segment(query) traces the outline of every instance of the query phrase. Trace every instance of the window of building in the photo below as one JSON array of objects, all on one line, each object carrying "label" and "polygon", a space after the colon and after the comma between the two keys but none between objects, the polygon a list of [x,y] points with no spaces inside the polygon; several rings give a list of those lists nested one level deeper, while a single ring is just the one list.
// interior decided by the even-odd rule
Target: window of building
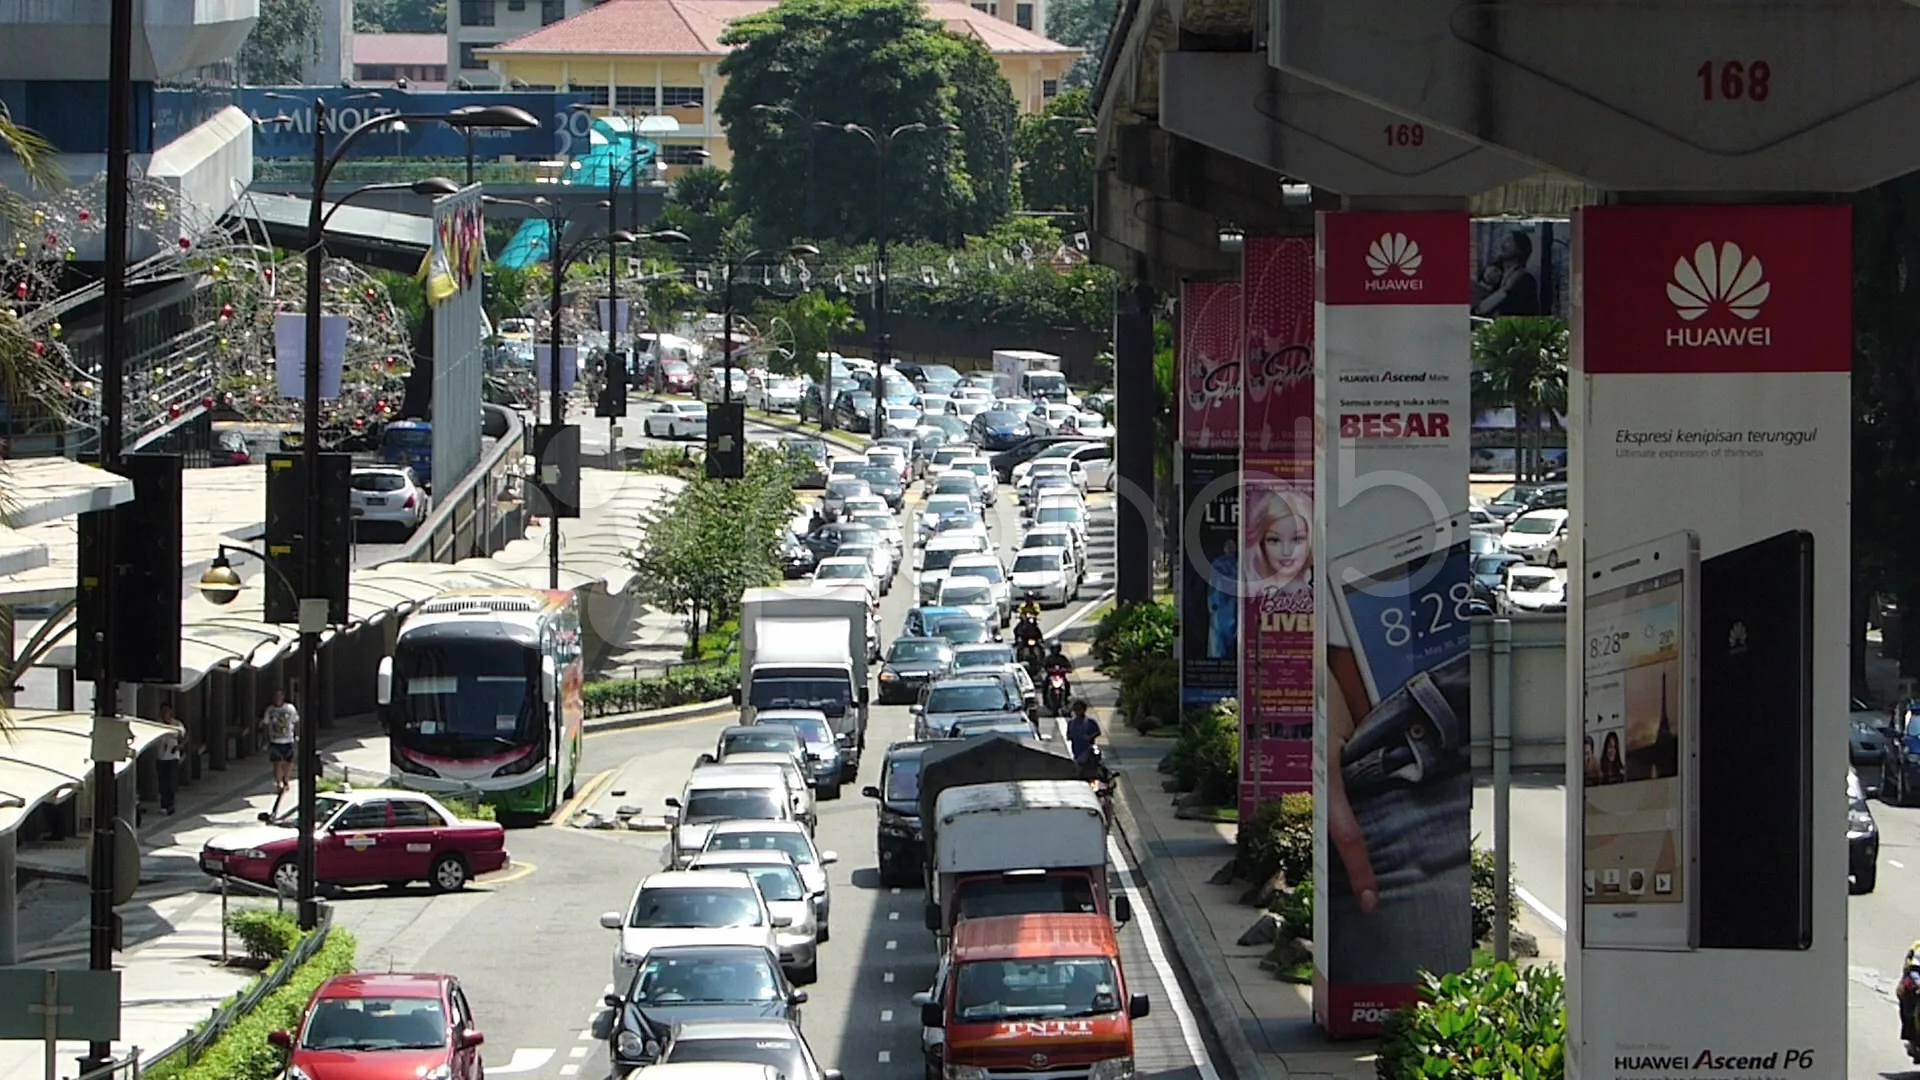
[{"label": "window of building", "polygon": [[609,99],[608,88],[604,86],[584,86],[577,84],[570,84],[568,90],[585,96],[589,105],[604,106],[608,105]]},{"label": "window of building", "polygon": [[460,0],[460,26],[490,27],[495,25],[495,0]]},{"label": "window of building", "polygon": [[526,0],[507,0],[507,6],[509,11],[514,12],[523,12],[526,8]]},{"label": "window of building", "polygon": [[976,10],[993,16],[998,17],[998,4],[992,0],[974,0],[972,7]]},{"label": "window of building", "polygon": [[1022,29],[1031,31],[1035,29],[1034,20],[1034,5],[1030,3],[1017,3],[1015,9],[1015,24]]},{"label": "window of building", "polygon": [[630,86],[621,86],[615,88],[615,105],[626,108],[655,108],[656,97],[655,87],[649,86],[640,87]]},{"label": "window of building", "polygon": [[668,108],[692,106],[697,107],[704,107],[704,88],[697,86],[667,86],[662,89],[661,106]]},{"label": "window of building", "polygon": [[462,42],[459,46],[459,52],[460,66],[462,70],[487,70],[489,65],[485,60],[476,57],[474,52],[478,49],[495,47],[493,43],[484,43]]},{"label": "window of building", "polygon": [[695,145],[666,143],[660,147],[661,152],[660,161],[669,166],[696,166],[706,164],[709,159],[706,151]]},{"label": "window of building", "polygon": [[1059,84],[1058,80],[1052,79],[1043,80],[1042,87],[1042,95],[1044,99],[1051,99],[1055,97],[1059,94]]},{"label": "window of building", "polygon": [[541,11],[541,18],[543,27],[563,20],[566,16],[564,0],[542,0]]}]

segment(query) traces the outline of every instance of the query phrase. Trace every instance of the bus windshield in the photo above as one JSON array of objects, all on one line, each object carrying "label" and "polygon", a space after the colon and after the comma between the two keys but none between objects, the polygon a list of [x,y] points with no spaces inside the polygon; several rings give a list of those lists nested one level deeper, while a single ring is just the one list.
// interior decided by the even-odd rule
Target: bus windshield
[{"label": "bus windshield", "polygon": [[393,734],[401,743],[452,757],[479,756],[498,753],[502,746],[515,746],[546,737],[545,707],[538,692],[541,670],[539,652],[530,646],[509,641],[465,638],[454,641],[410,641],[403,636],[396,645],[394,657],[394,698],[400,715]]}]

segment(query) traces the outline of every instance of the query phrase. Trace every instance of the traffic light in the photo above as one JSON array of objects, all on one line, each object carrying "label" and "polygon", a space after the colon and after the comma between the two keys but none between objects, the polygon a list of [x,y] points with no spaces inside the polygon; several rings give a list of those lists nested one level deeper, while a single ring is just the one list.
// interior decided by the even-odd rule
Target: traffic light
[{"label": "traffic light", "polygon": [[[267,514],[264,552],[270,565],[261,582],[265,597],[264,621],[271,623],[298,624],[300,594],[305,588],[305,535],[307,527],[306,480],[303,454],[275,453],[269,455],[267,474]],[[350,454],[320,453],[319,492],[321,503],[321,529],[318,537],[322,593],[328,601],[330,623],[345,624],[349,619],[347,603],[353,521],[351,513],[349,487],[352,460]]]},{"label": "traffic light", "polygon": [[[115,471],[133,481],[134,501],[108,510],[80,513],[78,532],[79,577],[76,601],[75,677],[91,681],[100,677],[108,643],[113,649],[115,679],[126,682],[176,684],[180,681],[182,530],[182,459],[176,454],[132,454],[124,456]],[[112,642],[104,642],[102,628],[110,624]],[[112,618],[108,621],[106,604],[112,603]]]},{"label": "traffic light", "polygon": [[580,517],[581,451],[580,428],[576,425],[540,425],[535,432],[535,474],[529,482],[529,511],[536,516],[554,518],[576,518]]},{"label": "traffic light", "polygon": [[717,479],[741,479],[744,475],[745,453],[744,404],[739,402],[709,404],[705,464],[707,477]]},{"label": "traffic light", "polygon": [[609,352],[605,361],[603,383],[596,403],[595,416],[602,418],[623,418],[627,415],[629,372],[626,351]]}]

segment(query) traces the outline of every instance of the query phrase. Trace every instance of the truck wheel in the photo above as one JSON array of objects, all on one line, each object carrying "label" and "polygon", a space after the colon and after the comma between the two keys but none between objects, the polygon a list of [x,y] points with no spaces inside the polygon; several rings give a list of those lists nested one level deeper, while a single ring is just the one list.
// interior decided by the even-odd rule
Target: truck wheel
[{"label": "truck wheel", "polygon": [[1849,892],[1854,895],[1860,895],[1872,893],[1877,885],[1877,863],[1869,866],[1862,872],[1851,879]]},{"label": "truck wheel", "polygon": [[822,787],[818,792],[817,798],[821,801],[831,801],[842,798],[841,782],[836,782],[830,786]]},{"label": "truck wheel", "polygon": [[813,984],[818,981],[818,962],[817,957],[814,962],[803,968],[797,969],[792,976],[792,982],[797,986],[804,986]]}]

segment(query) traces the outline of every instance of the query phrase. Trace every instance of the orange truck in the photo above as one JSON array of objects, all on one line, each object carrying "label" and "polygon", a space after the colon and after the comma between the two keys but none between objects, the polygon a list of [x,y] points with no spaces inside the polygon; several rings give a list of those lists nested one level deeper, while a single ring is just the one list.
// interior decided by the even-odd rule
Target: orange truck
[{"label": "orange truck", "polygon": [[964,920],[956,925],[934,989],[914,996],[926,1031],[927,1075],[945,1080],[992,1080],[1005,1076],[1044,1076],[1049,1080],[1132,1080],[1134,1073],[1134,1022],[1150,1013],[1148,996],[1129,993],[1113,924],[1105,915],[1048,913],[982,917]]}]

